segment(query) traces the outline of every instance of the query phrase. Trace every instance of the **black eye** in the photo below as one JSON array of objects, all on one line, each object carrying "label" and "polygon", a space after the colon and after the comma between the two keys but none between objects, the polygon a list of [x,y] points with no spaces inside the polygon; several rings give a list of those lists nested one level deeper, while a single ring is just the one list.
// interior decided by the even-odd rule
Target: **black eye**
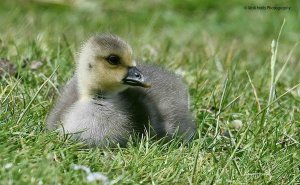
[{"label": "black eye", "polygon": [[110,55],[105,59],[112,65],[116,65],[120,64],[120,57],[115,55]]}]

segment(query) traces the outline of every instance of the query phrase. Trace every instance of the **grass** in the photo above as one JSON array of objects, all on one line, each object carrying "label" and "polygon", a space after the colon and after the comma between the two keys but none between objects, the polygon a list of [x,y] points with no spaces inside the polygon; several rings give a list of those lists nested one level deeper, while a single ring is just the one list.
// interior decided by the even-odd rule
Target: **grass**
[{"label": "grass", "polygon": [[[300,50],[297,44],[300,38],[299,11],[300,3],[296,1],[252,1],[248,4],[233,0],[226,3],[205,0],[201,3],[195,0],[183,1],[119,1],[79,3],[79,1],[41,0],[37,1],[0,1],[0,56],[8,59],[17,66],[17,76],[1,77],[0,84],[0,184],[88,184],[85,172],[72,169],[75,164],[89,166],[92,172],[100,172],[108,177],[110,183],[121,184],[292,184],[300,183],[300,106],[299,67]],[[95,148],[89,149],[66,138],[61,138],[55,133],[47,132],[45,128],[45,118],[60,88],[71,76],[74,71],[74,59],[79,46],[87,37],[96,32],[112,32],[128,40],[134,48],[136,58],[164,66],[173,71],[181,71],[189,86],[192,102],[191,106],[195,116],[200,137],[188,146],[178,146],[176,141],[164,144],[146,137],[139,141],[129,143],[128,148],[104,149]],[[293,8],[289,11],[274,11],[244,10],[244,5],[287,5]],[[36,60],[41,61],[44,65],[35,71],[29,66]],[[271,44],[274,39],[276,50],[271,51]],[[236,120],[242,121],[242,127],[236,125]]]}]

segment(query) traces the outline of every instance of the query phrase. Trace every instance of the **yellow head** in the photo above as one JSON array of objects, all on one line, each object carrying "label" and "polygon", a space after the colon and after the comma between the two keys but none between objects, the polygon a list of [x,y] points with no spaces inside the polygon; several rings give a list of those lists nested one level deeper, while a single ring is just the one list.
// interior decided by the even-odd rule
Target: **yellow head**
[{"label": "yellow head", "polygon": [[136,67],[136,63],[133,59],[132,53],[132,49],[127,43],[116,36],[110,35],[98,35],[90,38],[83,46],[79,55],[76,73],[77,73],[79,92],[81,97],[89,97],[94,95],[98,93],[107,94],[112,94],[126,89],[128,85],[139,86],[147,87],[148,86],[144,81],[143,76],[140,72]]}]

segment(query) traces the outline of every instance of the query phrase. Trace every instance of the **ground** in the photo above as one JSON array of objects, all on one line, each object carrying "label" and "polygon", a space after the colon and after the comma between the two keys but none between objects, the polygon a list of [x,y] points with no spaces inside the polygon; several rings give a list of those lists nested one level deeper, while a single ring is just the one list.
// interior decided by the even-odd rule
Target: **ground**
[{"label": "ground", "polygon": [[[200,2],[196,0],[115,1],[41,0],[22,1],[5,0],[0,2],[0,54],[2,64],[5,58],[16,67],[15,72],[0,78],[0,184],[88,184],[87,175],[83,170],[75,170],[73,165],[83,165],[89,167],[92,172],[99,172],[108,178],[108,184],[246,184],[291,184],[300,183],[300,89],[299,85],[300,81],[300,46],[296,45],[300,38],[300,1],[263,1],[253,0],[246,2],[234,0],[224,2],[204,0]],[[146,137],[139,141],[132,141],[127,148],[105,149],[94,148],[90,149],[67,138],[61,138],[54,132],[48,132],[45,127],[46,116],[64,83],[69,79],[74,71],[76,54],[81,44],[91,35],[98,32],[110,32],[122,37],[132,45],[136,59],[163,66],[182,75],[188,85],[191,96],[191,108],[195,116],[199,135],[199,139],[193,141],[187,146],[179,146],[176,140],[170,143],[165,144]],[[289,6],[290,10],[266,9],[250,9],[256,6]]]}]

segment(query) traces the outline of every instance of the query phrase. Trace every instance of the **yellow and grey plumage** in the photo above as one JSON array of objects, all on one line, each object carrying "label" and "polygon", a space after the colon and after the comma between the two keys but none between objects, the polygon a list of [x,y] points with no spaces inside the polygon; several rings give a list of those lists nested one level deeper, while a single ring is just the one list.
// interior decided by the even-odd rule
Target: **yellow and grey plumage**
[{"label": "yellow and grey plumage", "polygon": [[[92,145],[101,146],[107,146],[111,143],[125,145],[133,131],[143,133],[150,123],[151,132],[159,137],[163,137],[172,138],[175,133],[183,137],[184,141],[189,141],[195,134],[196,128],[190,112],[188,108],[188,93],[187,88],[180,78],[173,73],[152,65],[146,64],[136,64],[132,57],[132,49],[126,42],[115,36],[109,35],[101,35],[90,38],[84,45],[79,55],[76,72],[72,78],[67,84],[53,109],[48,116],[47,125],[49,129],[57,129],[61,123],[65,132],[70,133],[74,133],[73,137]],[[144,88],[149,86],[149,82],[152,88]]]}]

